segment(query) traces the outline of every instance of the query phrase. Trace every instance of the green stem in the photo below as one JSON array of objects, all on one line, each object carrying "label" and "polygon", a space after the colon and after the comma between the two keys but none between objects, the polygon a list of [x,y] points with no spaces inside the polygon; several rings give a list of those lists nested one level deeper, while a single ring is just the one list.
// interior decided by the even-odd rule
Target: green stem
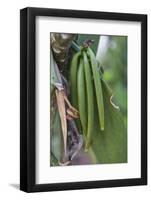
[{"label": "green stem", "polygon": [[73,41],[72,41],[71,45],[73,49],[77,52],[78,52],[82,49]]},{"label": "green stem", "polygon": [[51,164],[54,166],[58,166],[58,164],[59,166],[58,161],[54,154],[51,152]]},{"label": "green stem", "polygon": [[91,146],[90,146],[88,151],[90,155],[93,162],[93,164],[97,164],[98,162],[95,154]]}]

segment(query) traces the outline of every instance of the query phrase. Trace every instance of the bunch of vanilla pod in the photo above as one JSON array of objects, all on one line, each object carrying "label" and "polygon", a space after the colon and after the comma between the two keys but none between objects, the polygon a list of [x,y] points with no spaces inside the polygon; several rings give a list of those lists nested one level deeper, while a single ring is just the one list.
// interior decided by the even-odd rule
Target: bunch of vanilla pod
[{"label": "bunch of vanilla pod", "polygon": [[[71,94],[71,102],[74,107],[79,111],[80,120],[80,124],[82,128],[82,134],[84,135],[85,141],[85,150],[89,150],[88,149],[91,144],[91,140],[93,132],[95,129],[94,125],[95,119],[98,115],[99,116],[99,122],[100,130],[103,131],[104,129],[104,107],[102,89],[102,84],[101,82],[99,69],[97,59],[96,61],[95,55],[89,45],[85,47],[81,47],[79,51],[74,55],[72,61],[71,60],[70,72]],[[95,112],[95,104],[97,104],[97,110],[98,114],[97,116]]]}]

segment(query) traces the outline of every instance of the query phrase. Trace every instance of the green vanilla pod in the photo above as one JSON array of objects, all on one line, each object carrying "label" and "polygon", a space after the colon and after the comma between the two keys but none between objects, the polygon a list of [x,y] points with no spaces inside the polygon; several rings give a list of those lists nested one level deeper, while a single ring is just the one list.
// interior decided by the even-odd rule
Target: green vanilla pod
[{"label": "green vanilla pod", "polygon": [[78,102],[78,108],[80,117],[80,121],[81,123],[83,132],[86,137],[87,131],[87,118],[86,101],[86,87],[84,73],[83,61],[84,60],[80,59],[79,67],[77,77],[77,86]]},{"label": "green vanilla pod", "polygon": [[79,64],[79,60],[81,55],[81,51],[79,52],[77,52],[73,57],[72,61],[71,62],[70,71],[70,75],[71,91],[71,101],[73,106],[77,109],[78,104],[77,99],[77,75]]},{"label": "green vanilla pod", "polygon": [[97,62],[95,56],[93,52],[90,48],[91,47],[88,47],[88,51],[87,51],[89,55],[91,67],[92,69],[93,76],[95,88],[95,91],[97,103],[99,118],[100,129],[103,131],[104,129],[104,105],[103,98],[102,87],[100,79],[99,70],[98,72]]},{"label": "green vanilla pod", "polygon": [[91,137],[94,130],[94,87],[92,77],[91,67],[88,59],[87,56],[86,52],[83,51],[84,70],[86,85],[86,90],[87,106],[87,130],[86,145],[85,149],[88,150],[89,147],[91,142]]}]

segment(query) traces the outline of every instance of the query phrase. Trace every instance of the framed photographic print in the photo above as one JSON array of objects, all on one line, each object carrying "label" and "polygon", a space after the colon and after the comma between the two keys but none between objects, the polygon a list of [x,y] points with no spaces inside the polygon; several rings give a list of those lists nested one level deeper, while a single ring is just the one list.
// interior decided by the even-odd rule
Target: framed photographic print
[{"label": "framed photographic print", "polygon": [[20,15],[20,128],[20,189],[27,192],[33,192],[59,190],[81,189],[139,185],[147,185],[147,16],[140,14],[113,13],[39,8],[26,8],[21,10]]}]

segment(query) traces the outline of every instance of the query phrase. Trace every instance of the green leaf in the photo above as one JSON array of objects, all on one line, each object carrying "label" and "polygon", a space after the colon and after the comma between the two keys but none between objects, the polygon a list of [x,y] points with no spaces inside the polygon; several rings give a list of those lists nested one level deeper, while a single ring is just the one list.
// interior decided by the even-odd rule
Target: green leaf
[{"label": "green leaf", "polygon": [[[99,124],[98,120],[95,120],[95,129],[93,133],[92,144],[89,153],[93,155],[94,158],[95,156],[94,163],[100,164],[107,163],[105,164],[114,163],[123,163],[127,162],[127,130],[124,124],[124,122],[121,114],[120,111],[113,106],[110,101],[110,97],[111,95],[109,90],[105,82],[103,80],[102,83],[102,87],[104,99],[105,117],[105,130],[101,132],[99,128]],[[96,109],[96,116],[97,114],[97,106]],[[98,119],[98,116],[95,118]]]},{"label": "green leaf", "polygon": [[60,119],[58,111],[57,111],[54,113],[51,112],[52,116],[51,114],[51,145],[50,143],[51,149],[51,159],[50,164],[53,165],[57,165],[58,163],[54,160],[56,160],[60,161],[62,156],[63,145],[62,132]]},{"label": "green leaf", "polygon": [[55,61],[53,57],[52,51],[50,48],[50,73],[51,87],[54,87],[54,84],[59,81],[58,80],[55,70],[54,66],[55,68]]},{"label": "green leaf", "polygon": [[50,145],[50,149],[51,153],[50,160],[50,165],[54,166],[58,165],[58,162],[56,161],[60,161],[62,156],[63,144],[62,131],[60,118],[59,113],[57,107],[57,105],[55,93],[55,83],[58,83],[59,81],[55,71],[55,61],[52,54],[52,51],[50,51],[50,82],[51,80],[50,87],[50,94],[51,92],[50,99],[50,138],[51,136]]}]

